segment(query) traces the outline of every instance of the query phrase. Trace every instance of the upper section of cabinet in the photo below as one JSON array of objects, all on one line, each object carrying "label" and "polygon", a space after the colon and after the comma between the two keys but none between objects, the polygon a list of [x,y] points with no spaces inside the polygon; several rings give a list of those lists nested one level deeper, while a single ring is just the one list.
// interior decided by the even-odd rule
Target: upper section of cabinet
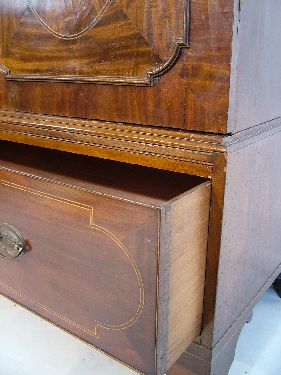
[{"label": "upper section of cabinet", "polygon": [[[0,0],[0,111],[20,112],[124,123],[218,133],[229,133],[238,131],[277,117],[279,109],[281,80],[277,55],[281,48],[281,15],[281,2],[268,0],[168,0]],[[268,93],[273,88],[274,100]],[[265,99],[261,97],[262,92],[267,95]],[[268,69],[267,60],[273,67]]]},{"label": "upper section of cabinet", "polygon": [[0,0],[0,96],[0,108],[7,110],[147,125],[220,132],[225,132],[228,101],[234,0],[215,1],[203,0],[113,0]]}]

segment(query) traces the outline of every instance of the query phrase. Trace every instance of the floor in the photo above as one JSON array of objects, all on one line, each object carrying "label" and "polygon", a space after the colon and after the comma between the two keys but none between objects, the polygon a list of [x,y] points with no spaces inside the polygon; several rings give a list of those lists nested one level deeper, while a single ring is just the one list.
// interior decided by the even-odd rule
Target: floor
[{"label": "floor", "polygon": [[[0,375],[114,375],[132,375],[136,373],[110,358],[88,346],[59,329],[4,298],[0,296]],[[270,289],[255,308],[253,320],[243,330],[238,343],[235,360],[228,375],[281,375],[281,300],[277,296],[274,290]]]}]

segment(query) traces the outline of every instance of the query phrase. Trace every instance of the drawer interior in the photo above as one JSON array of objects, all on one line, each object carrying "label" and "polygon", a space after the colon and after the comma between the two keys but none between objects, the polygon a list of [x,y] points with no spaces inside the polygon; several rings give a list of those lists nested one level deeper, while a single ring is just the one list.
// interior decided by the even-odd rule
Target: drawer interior
[{"label": "drawer interior", "polygon": [[55,178],[62,181],[79,181],[79,185],[88,188],[99,190],[110,193],[114,191],[114,195],[133,199],[137,197],[147,203],[168,201],[181,194],[201,184],[205,180],[200,177],[165,171],[139,166],[68,153],[9,142],[0,141],[0,160],[10,163],[11,167],[36,173],[39,169],[41,175],[47,177]]}]

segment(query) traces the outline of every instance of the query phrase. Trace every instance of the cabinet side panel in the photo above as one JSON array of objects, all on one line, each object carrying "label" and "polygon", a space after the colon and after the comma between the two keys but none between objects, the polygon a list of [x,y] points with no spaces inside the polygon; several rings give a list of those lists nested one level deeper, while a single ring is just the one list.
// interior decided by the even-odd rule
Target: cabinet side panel
[{"label": "cabinet side panel", "polygon": [[210,184],[206,183],[191,191],[190,194],[183,196],[173,202],[170,207],[169,218],[170,228],[168,228],[170,235],[169,270],[168,285],[168,293],[169,297],[166,312],[167,321],[166,330],[167,341],[165,343],[165,352],[162,361],[166,371],[176,361],[186,348],[200,333],[202,317],[203,298],[205,274],[206,253],[209,217],[210,195]]},{"label": "cabinet side panel", "polygon": [[280,106],[281,96],[281,78],[280,69],[281,47],[281,2],[277,0],[248,0],[243,2],[241,13],[241,20],[239,28],[239,51],[237,71],[236,96],[232,97],[231,106],[235,107],[236,111],[233,111],[233,116],[229,123],[229,132],[237,132],[279,117],[281,116],[281,110]]},{"label": "cabinet side panel", "polygon": [[239,317],[243,311],[250,303],[266,283],[269,278],[280,265],[281,261],[281,192],[280,188],[281,174],[280,162],[281,152],[280,146],[281,140],[281,132],[229,154],[227,162],[227,171],[222,234],[222,239],[217,291],[217,297],[214,338],[214,344],[218,341]]}]

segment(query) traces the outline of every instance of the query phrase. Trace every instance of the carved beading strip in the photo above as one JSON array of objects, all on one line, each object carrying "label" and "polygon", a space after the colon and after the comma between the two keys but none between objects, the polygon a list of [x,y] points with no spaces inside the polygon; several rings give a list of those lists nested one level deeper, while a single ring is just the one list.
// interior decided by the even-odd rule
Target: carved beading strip
[{"label": "carved beading strip", "polygon": [[203,177],[209,177],[212,173],[214,152],[223,152],[224,148],[220,143],[222,137],[211,135],[205,135],[174,130],[167,130],[122,124],[115,124],[108,122],[104,122],[74,119],[68,119],[60,117],[36,115],[4,111],[0,113],[0,138],[9,140],[67,151],[116,160],[186,173],[187,169],[194,169],[193,174],[197,174]]}]

